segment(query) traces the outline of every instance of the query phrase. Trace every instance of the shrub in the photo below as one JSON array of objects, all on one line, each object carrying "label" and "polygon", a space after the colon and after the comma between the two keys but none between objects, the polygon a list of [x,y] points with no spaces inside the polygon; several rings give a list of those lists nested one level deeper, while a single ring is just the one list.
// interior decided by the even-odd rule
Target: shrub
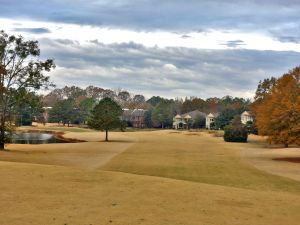
[{"label": "shrub", "polygon": [[248,131],[248,134],[253,134],[258,135],[258,130],[255,124],[256,123],[251,122],[253,121],[249,121],[246,123],[246,127]]},{"label": "shrub", "polygon": [[224,140],[227,142],[247,142],[248,134],[247,128],[241,125],[229,125],[225,127],[224,132]]}]

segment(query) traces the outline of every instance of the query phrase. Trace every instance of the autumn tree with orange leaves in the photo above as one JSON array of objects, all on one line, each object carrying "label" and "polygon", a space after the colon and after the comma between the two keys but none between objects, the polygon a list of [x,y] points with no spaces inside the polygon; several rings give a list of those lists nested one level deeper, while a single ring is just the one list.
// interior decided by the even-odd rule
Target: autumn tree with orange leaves
[{"label": "autumn tree with orange leaves", "polygon": [[287,147],[291,144],[296,144],[300,145],[300,67],[297,67],[275,81],[273,81],[269,91],[264,92],[264,95],[261,95],[253,105],[253,110],[256,117],[256,123],[260,135],[268,136],[269,143],[282,144]]}]

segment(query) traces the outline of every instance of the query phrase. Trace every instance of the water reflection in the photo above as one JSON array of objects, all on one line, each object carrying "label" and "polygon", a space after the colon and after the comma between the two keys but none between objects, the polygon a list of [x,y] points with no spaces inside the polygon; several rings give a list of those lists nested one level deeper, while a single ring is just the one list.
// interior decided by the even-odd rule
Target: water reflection
[{"label": "water reflection", "polygon": [[22,132],[18,132],[14,134],[13,134],[11,142],[17,144],[39,144],[58,143],[67,143],[67,141],[60,139],[59,139],[52,134],[46,133],[38,133]]}]

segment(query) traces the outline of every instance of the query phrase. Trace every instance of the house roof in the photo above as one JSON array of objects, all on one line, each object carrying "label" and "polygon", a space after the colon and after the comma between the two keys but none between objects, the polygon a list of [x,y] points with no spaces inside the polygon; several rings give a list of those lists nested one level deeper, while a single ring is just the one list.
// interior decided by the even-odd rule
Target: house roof
[{"label": "house roof", "polygon": [[181,117],[187,118],[187,116],[188,116],[193,119],[194,119],[198,116],[200,115],[201,116],[205,118],[206,116],[206,114],[198,110],[194,110],[194,111],[189,112],[181,115]]},{"label": "house roof", "polygon": [[210,118],[214,118],[215,116],[211,113],[210,113],[206,116]]},{"label": "house roof", "polygon": [[141,109],[133,109],[135,110],[127,109],[123,109],[123,118],[128,121],[133,119],[135,117],[140,117],[144,116],[144,115],[147,110]]},{"label": "house roof", "polygon": [[181,119],[182,118],[178,113],[175,117],[175,119]]},{"label": "house roof", "polygon": [[246,111],[242,113],[242,116],[252,116],[250,112]]},{"label": "house roof", "polygon": [[146,111],[147,110],[139,109],[134,109],[131,114],[131,116],[144,116],[144,114]]},{"label": "house roof", "polygon": [[210,113],[206,116],[210,118],[215,118],[219,116],[219,113]]}]

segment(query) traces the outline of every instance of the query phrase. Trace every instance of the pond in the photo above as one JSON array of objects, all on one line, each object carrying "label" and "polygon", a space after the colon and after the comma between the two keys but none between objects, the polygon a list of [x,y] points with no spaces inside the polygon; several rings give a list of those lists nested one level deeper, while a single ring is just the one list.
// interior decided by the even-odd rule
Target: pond
[{"label": "pond", "polygon": [[54,134],[46,133],[38,133],[22,132],[18,132],[14,134],[13,134],[12,138],[11,143],[18,144],[40,144],[59,143],[68,143],[68,141],[61,139],[57,138]]}]

